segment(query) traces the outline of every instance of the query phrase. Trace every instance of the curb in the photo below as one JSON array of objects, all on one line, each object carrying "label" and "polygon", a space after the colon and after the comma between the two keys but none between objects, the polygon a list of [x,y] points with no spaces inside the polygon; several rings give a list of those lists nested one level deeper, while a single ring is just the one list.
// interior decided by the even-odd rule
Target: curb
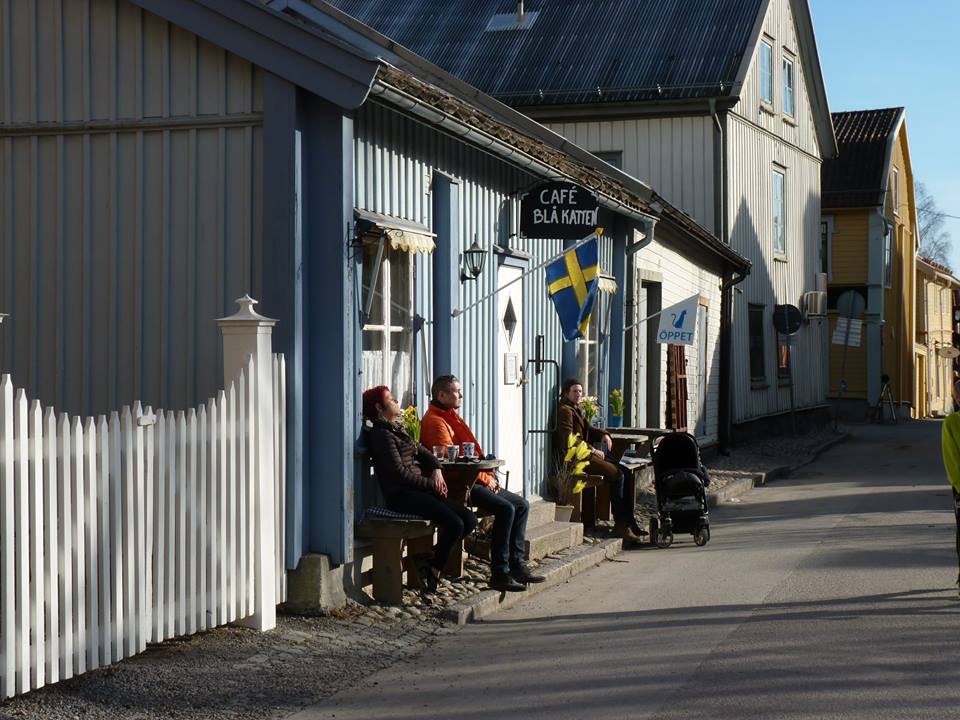
[{"label": "curb", "polygon": [[443,619],[454,622],[459,625],[488,618],[500,610],[511,607],[525,599],[557,585],[576,575],[618,555],[622,549],[622,539],[607,539],[595,544],[577,546],[569,554],[555,560],[543,563],[537,570],[546,577],[544,583],[530,584],[525,592],[504,593],[493,590],[485,590],[464,601],[445,608],[440,614]]},{"label": "curb", "polygon": [[[757,487],[763,486],[777,479],[785,478],[797,470],[815,461],[822,454],[833,447],[849,439],[850,434],[845,432],[824,442],[812,449],[808,456],[800,462],[791,466],[787,465],[775,467],[765,472],[753,474],[731,482],[723,488],[716,492],[707,492],[707,498],[708,507],[712,509]],[[735,471],[714,471],[714,474],[736,474]]]}]

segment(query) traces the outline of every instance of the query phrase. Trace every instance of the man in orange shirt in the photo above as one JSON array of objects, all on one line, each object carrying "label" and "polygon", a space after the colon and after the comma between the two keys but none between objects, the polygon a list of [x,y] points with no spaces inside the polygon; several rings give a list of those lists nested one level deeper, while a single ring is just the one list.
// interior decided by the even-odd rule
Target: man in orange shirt
[{"label": "man in orange shirt", "polygon": [[[523,591],[527,583],[544,582],[544,577],[533,574],[525,562],[525,529],[530,506],[524,498],[501,487],[495,475],[489,472],[479,472],[470,496],[471,504],[494,514],[494,523],[491,544],[491,571],[490,588],[503,591]],[[432,401],[421,422],[421,442],[425,447],[459,445],[472,442],[479,457],[483,454],[475,436],[458,412],[462,404],[463,394],[459,380],[454,375],[441,375],[434,381],[431,391]]]}]

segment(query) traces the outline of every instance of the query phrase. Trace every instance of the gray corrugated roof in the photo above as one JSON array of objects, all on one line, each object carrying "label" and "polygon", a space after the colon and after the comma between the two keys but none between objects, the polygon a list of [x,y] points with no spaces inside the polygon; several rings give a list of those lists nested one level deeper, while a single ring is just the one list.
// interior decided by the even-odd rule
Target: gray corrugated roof
[{"label": "gray corrugated roof", "polygon": [[903,113],[903,107],[832,113],[839,150],[837,157],[822,164],[822,208],[867,207],[883,205],[886,186],[887,153],[890,134],[897,128]]},{"label": "gray corrugated roof", "polygon": [[493,16],[518,11],[514,0],[331,0],[332,4],[487,93],[513,106],[701,98],[731,96],[741,60],[747,48],[763,0],[526,0],[526,13],[539,13],[527,30],[485,31]]}]

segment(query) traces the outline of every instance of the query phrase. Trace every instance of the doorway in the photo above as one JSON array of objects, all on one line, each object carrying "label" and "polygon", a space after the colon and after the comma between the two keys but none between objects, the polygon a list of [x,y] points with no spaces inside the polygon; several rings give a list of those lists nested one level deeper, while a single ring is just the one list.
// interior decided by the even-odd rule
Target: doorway
[{"label": "doorway", "polygon": [[524,355],[523,332],[523,291],[522,268],[504,264],[498,267],[497,280],[497,335],[498,361],[496,370],[498,387],[497,402],[497,456],[505,461],[502,472],[509,473],[505,488],[520,495],[525,495],[524,441],[525,437],[522,365]]}]

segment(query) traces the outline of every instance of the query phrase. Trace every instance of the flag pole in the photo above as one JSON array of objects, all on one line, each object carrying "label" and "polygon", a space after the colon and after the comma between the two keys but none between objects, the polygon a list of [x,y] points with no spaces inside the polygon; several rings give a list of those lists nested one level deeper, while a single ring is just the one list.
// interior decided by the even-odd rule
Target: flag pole
[{"label": "flag pole", "polygon": [[623,331],[625,333],[631,330],[641,324],[662,314],[663,310],[654,313],[648,316],[638,320],[629,326],[624,328]]},{"label": "flag pole", "polygon": [[580,247],[595,238],[599,237],[600,233],[595,232],[578,241],[573,245],[564,249],[556,255],[544,261],[532,268],[524,272],[519,276],[505,283],[500,287],[475,301],[462,309],[453,309],[451,313],[451,317],[455,318],[461,315],[491,298],[514,283],[518,282],[527,276],[563,257],[567,253]]}]

